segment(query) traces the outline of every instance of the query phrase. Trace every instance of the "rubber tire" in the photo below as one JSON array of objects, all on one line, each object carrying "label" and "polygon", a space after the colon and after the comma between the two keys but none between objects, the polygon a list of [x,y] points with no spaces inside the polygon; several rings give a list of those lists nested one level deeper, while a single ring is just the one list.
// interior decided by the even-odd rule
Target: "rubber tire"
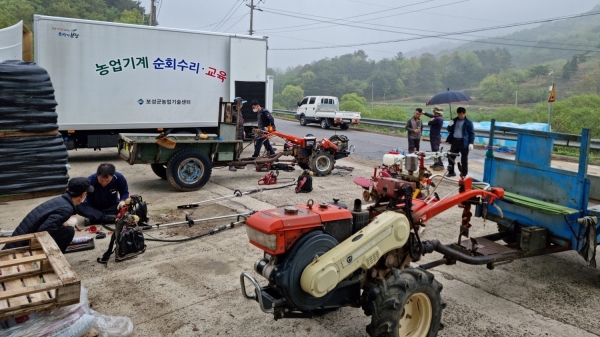
[{"label": "rubber tire", "polygon": [[324,119],[321,119],[320,125],[322,129],[329,129],[330,127],[328,120],[326,118],[322,118]]},{"label": "rubber tire", "polygon": [[305,115],[302,114],[300,117],[300,120],[299,121],[301,126],[306,126],[307,124]]},{"label": "rubber tire", "polygon": [[[167,179],[171,184],[174,187],[178,190],[184,192],[197,190],[201,188],[209,181],[212,171],[212,165],[208,156],[200,150],[189,148],[181,151],[172,156],[167,164],[166,173]],[[189,183],[182,180],[179,173],[179,166],[190,160],[197,160],[202,167],[200,167],[201,173],[199,177],[195,178],[193,182]]]},{"label": "rubber tire", "polygon": [[[309,159],[309,165],[315,176],[325,176],[330,174],[334,167],[336,161],[335,161],[334,157],[331,153],[327,152],[314,152]],[[326,162],[327,166],[323,168],[318,168],[317,165],[321,165],[320,161]]]},{"label": "rubber tire", "polygon": [[166,165],[162,164],[150,164],[151,166],[152,171],[159,177],[166,180],[167,178],[166,169],[167,171]]},{"label": "rubber tire", "polygon": [[350,126],[347,124],[341,124],[340,127],[341,130],[348,130]]},{"label": "rubber tire", "polygon": [[433,274],[417,268],[410,268],[399,270],[394,268],[391,275],[380,287],[380,291],[373,302],[367,304],[370,308],[372,315],[371,323],[367,327],[367,333],[372,337],[401,337],[399,333],[399,321],[404,312],[405,303],[415,294],[423,294],[427,296],[430,301],[432,314],[429,330],[426,334],[414,335],[414,337],[435,337],[443,327],[441,323],[442,311],[445,307],[440,294],[442,289],[442,285],[434,279]]}]

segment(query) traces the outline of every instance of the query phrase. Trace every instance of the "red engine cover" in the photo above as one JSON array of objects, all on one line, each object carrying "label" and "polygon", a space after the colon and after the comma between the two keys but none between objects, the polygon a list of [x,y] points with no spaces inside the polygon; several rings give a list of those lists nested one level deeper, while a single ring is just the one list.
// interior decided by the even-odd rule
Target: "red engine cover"
[{"label": "red engine cover", "polygon": [[352,219],[352,214],[349,210],[331,204],[313,205],[311,209],[306,205],[289,206],[257,212],[251,215],[246,221],[246,225],[265,234],[277,234],[277,247],[274,251],[266,248],[252,241],[251,243],[261,249],[271,254],[276,255],[284,253],[294,244],[294,242],[304,234],[315,229],[320,229],[323,227],[322,223],[332,221],[344,219]]}]

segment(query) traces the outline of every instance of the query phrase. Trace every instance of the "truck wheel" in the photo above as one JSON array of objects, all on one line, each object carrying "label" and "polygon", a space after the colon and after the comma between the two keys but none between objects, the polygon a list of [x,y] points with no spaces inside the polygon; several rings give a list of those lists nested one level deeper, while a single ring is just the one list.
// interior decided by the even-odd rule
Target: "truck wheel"
[{"label": "truck wheel", "polygon": [[328,120],[326,118],[322,118],[324,119],[321,119],[320,125],[322,129],[329,129],[330,127]]},{"label": "truck wheel", "polygon": [[307,124],[305,115],[301,115],[299,121],[300,125],[302,126],[306,126]]},{"label": "truck wheel", "polygon": [[192,191],[197,190],[204,186],[208,181],[211,175],[212,167],[211,161],[206,154],[196,149],[189,148],[181,151],[171,157],[166,168],[166,175],[167,179],[174,187],[180,191]]},{"label": "truck wheel", "polygon": [[442,310],[445,306],[440,295],[443,286],[436,281],[431,273],[417,268],[408,268],[403,270],[393,269],[392,275],[380,285],[380,291],[373,302],[368,304],[371,308],[372,318],[371,322],[367,327],[367,333],[373,337],[403,337],[407,336],[420,337],[435,337],[443,326],[441,322]]},{"label": "truck wheel", "polygon": [[167,179],[166,169],[166,165],[162,164],[151,164],[151,168],[154,173],[159,177],[162,179]]},{"label": "truck wheel", "polygon": [[324,176],[329,175],[334,167],[335,163],[334,157],[331,153],[327,152],[314,152],[309,159],[309,164],[310,168],[316,176]]},{"label": "truck wheel", "polygon": [[350,126],[347,124],[341,124],[340,127],[341,130],[348,130]]}]

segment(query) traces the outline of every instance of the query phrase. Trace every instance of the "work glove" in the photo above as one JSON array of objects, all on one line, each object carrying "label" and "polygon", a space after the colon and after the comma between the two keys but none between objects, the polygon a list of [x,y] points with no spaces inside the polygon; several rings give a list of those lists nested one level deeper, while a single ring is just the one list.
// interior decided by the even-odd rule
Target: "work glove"
[{"label": "work glove", "polygon": [[469,151],[473,150],[474,147],[473,144],[469,144],[468,147]]},{"label": "work glove", "polygon": [[126,201],[120,201],[118,205],[117,204],[117,209],[119,210],[123,207],[124,207],[126,203],[124,202]]},{"label": "work glove", "polygon": [[449,122],[449,126],[452,126],[454,124],[454,120],[450,120]]}]

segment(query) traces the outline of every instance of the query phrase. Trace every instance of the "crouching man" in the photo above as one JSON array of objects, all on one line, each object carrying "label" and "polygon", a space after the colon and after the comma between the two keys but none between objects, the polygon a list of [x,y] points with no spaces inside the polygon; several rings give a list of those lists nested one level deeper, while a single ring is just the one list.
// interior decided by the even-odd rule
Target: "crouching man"
[{"label": "crouching man", "polygon": [[[79,178],[73,178],[69,181],[67,190],[63,195],[56,197],[45,202],[35,208],[26,216],[13,233],[12,236],[16,236],[38,232],[47,231],[54,240],[63,254],[74,237],[75,229],[68,225],[67,221],[76,213],[76,206],[81,204],[85,199],[88,193],[92,193],[94,189],[86,178],[81,177]],[[21,241],[6,244],[3,249],[7,249],[20,247],[28,245],[28,241]]]},{"label": "crouching man", "polygon": [[77,213],[85,218],[85,225],[98,224],[110,224],[115,223],[119,209],[125,205],[125,201],[129,196],[128,184],[125,178],[121,173],[117,172],[115,166],[109,163],[103,163],[98,166],[96,173],[88,177],[89,184],[94,188],[94,192],[89,194],[86,200],[82,204],[77,207]]}]

